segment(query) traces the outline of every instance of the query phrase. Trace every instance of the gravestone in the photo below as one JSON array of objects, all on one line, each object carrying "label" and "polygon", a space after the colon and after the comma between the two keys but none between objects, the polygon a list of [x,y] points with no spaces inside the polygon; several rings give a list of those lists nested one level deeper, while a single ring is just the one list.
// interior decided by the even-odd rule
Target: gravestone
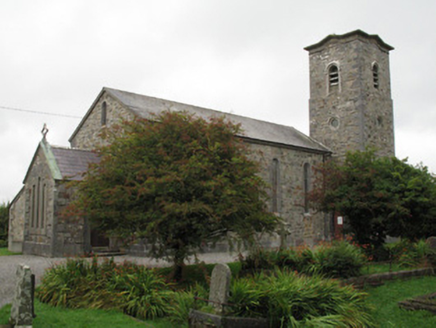
[{"label": "gravestone", "polygon": [[208,313],[196,310],[191,310],[189,314],[189,327],[192,328],[266,328],[270,327],[270,323],[268,319],[260,318],[249,318],[226,316],[223,312],[224,305],[228,304],[230,286],[231,272],[229,267],[225,264],[217,264],[214,268],[212,272],[209,299],[209,304],[215,308],[216,314]]},{"label": "gravestone", "polygon": [[16,275],[17,279],[15,294],[12,303],[10,322],[14,328],[31,328],[33,323],[34,313],[34,277],[31,273],[30,267],[24,264],[20,264],[17,269]]},{"label": "gravestone", "polygon": [[429,246],[432,250],[436,250],[436,237],[428,237],[426,241]]},{"label": "gravestone", "polygon": [[214,268],[212,272],[210,289],[209,298],[210,303],[209,304],[213,306],[218,314],[223,312],[223,304],[228,302],[231,274],[230,268],[225,264],[217,264]]}]

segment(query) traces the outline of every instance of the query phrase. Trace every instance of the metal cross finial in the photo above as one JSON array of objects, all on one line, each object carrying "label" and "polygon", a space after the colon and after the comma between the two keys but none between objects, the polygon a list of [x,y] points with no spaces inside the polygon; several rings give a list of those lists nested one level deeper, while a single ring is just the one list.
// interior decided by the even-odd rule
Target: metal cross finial
[{"label": "metal cross finial", "polygon": [[42,128],[41,132],[43,136],[44,141],[46,138],[46,136],[49,131],[45,123],[44,122],[43,130]]}]

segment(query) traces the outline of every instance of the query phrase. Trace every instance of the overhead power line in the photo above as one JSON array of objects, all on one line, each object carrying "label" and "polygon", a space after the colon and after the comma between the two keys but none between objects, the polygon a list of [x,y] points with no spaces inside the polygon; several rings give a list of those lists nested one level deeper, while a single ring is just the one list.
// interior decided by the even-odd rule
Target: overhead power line
[{"label": "overhead power line", "polygon": [[17,111],[35,114],[44,115],[56,116],[63,117],[79,119],[82,118],[79,116],[69,115],[65,114],[53,113],[39,111],[22,109],[18,108],[7,107],[5,106],[0,106],[0,109],[10,110],[13,111]]}]

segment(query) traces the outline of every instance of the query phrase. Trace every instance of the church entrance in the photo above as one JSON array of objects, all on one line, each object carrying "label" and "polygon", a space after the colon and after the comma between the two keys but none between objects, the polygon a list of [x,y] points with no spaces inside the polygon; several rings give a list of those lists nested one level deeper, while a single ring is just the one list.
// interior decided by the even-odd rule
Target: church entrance
[{"label": "church entrance", "polygon": [[95,229],[91,229],[91,246],[94,251],[97,249],[102,249],[109,248],[109,239],[110,238],[106,237],[105,233],[99,230]]}]

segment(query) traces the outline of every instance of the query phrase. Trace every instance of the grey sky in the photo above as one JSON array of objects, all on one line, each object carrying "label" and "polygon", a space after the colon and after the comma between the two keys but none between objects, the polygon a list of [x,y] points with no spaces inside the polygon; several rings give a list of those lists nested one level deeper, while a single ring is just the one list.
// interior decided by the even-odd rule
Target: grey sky
[{"label": "grey sky", "polygon": [[[292,126],[308,134],[308,103],[309,93],[308,54],[302,47],[318,42],[330,33],[342,34],[357,29],[380,36],[385,42],[395,47],[391,54],[392,97],[394,101],[396,151],[399,158],[409,157],[409,162],[414,164],[422,162],[436,173],[436,36],[436,0],[405,1],[301,0],[133,0],[113,1],[103,0],[45,1],[41,0],[15,1],[0,0],[0,91],[0,106],[78,116],[84,115],[103,86],[172,100]],[[46,122],[50,130],[47,137],[51,144],[68,146],[68,140],[80,119],[32,114],[0,108],[0,201],[10,201],[19,190],[41,135],[42,126]]]}]

